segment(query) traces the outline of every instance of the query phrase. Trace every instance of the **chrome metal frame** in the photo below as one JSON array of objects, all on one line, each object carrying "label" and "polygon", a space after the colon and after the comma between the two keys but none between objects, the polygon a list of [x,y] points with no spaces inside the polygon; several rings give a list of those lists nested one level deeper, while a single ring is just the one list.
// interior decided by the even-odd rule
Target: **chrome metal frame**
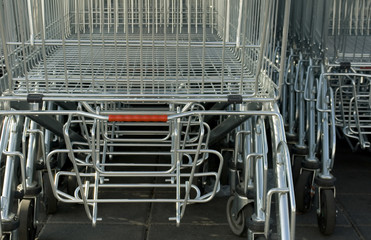
[{"label": "chrome metal frame", "polygon": [[[129,202],[176,202],[175,220],[178,226],[187,204],[210,201],[219,189],[219,180],[224,160],[220,152],[208,149],[210,127],[204,120],[204,116],[253,116],[261,129],[253,134],[254,150],[263,156],[254,158],[246,171],[250,173],[258,193],[255,201],[257,205],[256,216],[265,222],[265,236],[269,233],[270,197],[278,193],[279,211],[279,233],[282,239],[294,239],[295,217],[288,212],[295,213],[291,173],[281,116],[275,104],[280,97],[285,67],[290,4],[290,0],[215,0],[195,1],[155,0],[151,1],[97,0],[0,0],[0,35],[5,68],[4,75],[0,77],[2,106],[0,116],[27,116],[23,137],[29,136],[28,145],[24,144],[23,155],[27,154],[27,168],[34,166],[35,143],[38,138],[47,138],[42,143],[42,154],[45,160],[54,194],[60,201],[83,204],[87,214],[94,226],[98,220],[98,203]],[[100,188],[134,188],[163,187],[175,189],[176,195],[174,199],[105,199],[97,193]],[[167,151],[158,150],[156,154],[169,156],[169,162],[162,164],[112,163],[108,160],[114,156],[143,155],[155,154],[150,151],[144,153],[115,151],[116,146],[163,146]],[[264,115],[270,119],[275,138],[274,155],[274,174],[277,185],[273,190],[267,187],[266,156],[266,139]],[[104,181],[111,177],[134,177],[159,176],[170,180],[164,183],[128,184],[111,184]],[[58,171],[54,174],[51,164],[53,156],[66,152],[75,172]],[[161,115],[162,121],[155,120],[145,124],[155,127],[160,125],[167,130],[145,132],[141,127],[145,123],[122,120],[113,123],[111,119],[142,119],[149,116]],[[59,188],[61,176],[75,177],[78,185],[72,196]],[[215,178],[211,191],[201,194],[199,187],[191,183],[198,177]],[[202,105],[209,102],[222,102],[243,106],[232,111],[208,109]],[[123,165],[143,167],[154,166],[168,169],[162,171],[134,171],[106,170]],[[219,162],[217,170],[197,172],[197,167],[208,160],[212,153]],[[68,117],[60,132],[53,132],[41,123],[50,119],[59,124],[62,117]],[[66,145],[65,149],[52,149],[50,144],[53,134],[63,140]],[[51,107],[54,102],[76,103],[76,107],[63,109]],[[71,124],[79,126],[82,141],[74,140]],[[26,174],[24,184],[33,185],[32,174]],[[156,107],[143,110],[137,105],[150,104]],[[24,108],[15,105],[20,102],[28,102]],[[130,126],[134,131],[122,131],[124,126]],[[249,108],[251,102],[263,107]],[[37,103],[43,103],[44,107],[40,110]],[[39,132],[38,125],[47,128]],[[191,197],[190,191],[197,193]]]}]

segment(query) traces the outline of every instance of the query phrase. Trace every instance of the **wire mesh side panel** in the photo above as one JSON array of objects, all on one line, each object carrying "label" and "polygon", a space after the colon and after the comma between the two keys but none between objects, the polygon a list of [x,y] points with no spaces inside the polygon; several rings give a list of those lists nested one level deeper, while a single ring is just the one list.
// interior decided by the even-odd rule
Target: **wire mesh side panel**
[{"label": "wire mesh side panel", "polygon": [[365,0],[360,1],[346,0],[320,1],[321,0],[307,1],[299,0],[293,2],[293,9],[296,10],[291,12],[291,17],[292,23],[290,27],[292,37],[295,43],[305,52],[309,49],[312,49],[309,53],[318,57],[326,56],[332,62],[370,62],[371,44],[370,32],[371,26],[371,0]]},{"label": "wire mesh side panel", "polygon": [[2,41],[0,36],[0,94],[8,87],[4,86],[5,80],[3,80],[3,76],[5,72],[5,67],[3,51],[1,45],[2,47]]},{"label": "wire mesh side panel", "polygon": [[327,1],[315,0],[310,1],[300,0],[292,1],[292,7],[290,25],[290,42],[292,43],[292,47],[298,48],[304,53],[311,54],[315,57],[323,56],[323,52],[327,46],[326,41],[328,34],[329,25],[330,21],[331,6],[331,1]]},{"label": "wire mesh side panel", "polygon": [[356,63],[371,62],[371,5],[371,1],[369,0],[358,1],[346,0],[345,1],[335,0],[331,7],[331,12],[327,43],[328,51],[327,55],[331,62],[351,62]]},{"label": "wire mesh side panel", "polygon": [[134,1],[108,0],[86,0],[82,1],[62,0],[2,0],[2,25],[0,29],[5,41],[3,47],[8,73],[3,81],[7,81],[12,94],[44,93],[53,95],[80,94],[116,94],[165,97],[192,96],[218,98],[232,94],[239,94],[247,97],[272,98],[277,87],[271,81],[280,70],[280,63],[284,55],[277,51],[287,39],[278,28],[283,25],[278,17],[279,4],[286,1],[251,0],[247,1],[235,0],[222,1],[218,0],[186,0],[182,1],[166,0],[138,0]]},{"label": "wire mesh side panel", "polygon": [[352,72],[348,73],[327,73],[326,79],[334,90],[335,120],[336,126],[340,127],[345,135],[351,138],[357,139],[362,148],[366,148],[370,147],[370,139],[371,131],[370,127],[371,119],[370,84],[371,75],[362,73]]},{"label": "wire mesh side panel", "polygon": [[[2,94],[5,90],[9,88],[8,83],[4,76],[6,67],[5,64],[4,57],[4,53],[3,46],[6,46],[2,44],[5,42],[3,41],[4,37],[4,36],[3,32],[0,32],[0,68],[0,93]],[[1,21],[4,22],[4,16],[2,13],[0,16]]]}]

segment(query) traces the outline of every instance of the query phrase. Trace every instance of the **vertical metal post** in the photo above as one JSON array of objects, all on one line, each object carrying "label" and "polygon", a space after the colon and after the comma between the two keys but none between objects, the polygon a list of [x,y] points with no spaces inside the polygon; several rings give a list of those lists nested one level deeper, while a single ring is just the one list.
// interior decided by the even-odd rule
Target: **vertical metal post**
[{"label": "vertical metal post", "polygon": [[306,148],[306,146],[304,142],[305,134],[305,127],[306,123],[305,114],[304,91],[303,92],[304,75],[304,64],[302,60],[300,60],[298,66],[297,71],[296,82],[298,82],[298,89],[299,107],[298,109],[299,113],[299,120],[298,133],[298,137],[299,137],[297,146],[301,148]]},{"label": "vertical metal post", "polygon": [[164,65],[163,63],[164,71],[164,89],[163,93],[166,94],[167,88],[166,90],[167,80],[167,30],[168,24],[167,26],[168,16],[168,1],[170,0],[164,0],[164,36]]},{"label": "vertical metal post", "polygon": [[195,9],[195,23],[196,35],[198,32],[198,0],[196,0]]},{"label": "vertical metal post", "polygon": [[25,38],[26,30],[25,25],[26,23],[25,18],[25,14],[19,0],[17,0],[18,7],[19,23],[20,27],[21,45],[23,57],[23,62],[22,60],[23,65],[23,69],[25,77],[27,93],[29,92],[29,82],[27,69],[27,63],[26,50],[25,43],[26,39]]},{"label": "vertical metal post", "polygon": [[82,16],[82,23],[83,33],[87,32],[86,31],[85,18],[85,0],[83,0],[82,3],[82,14],[81,12]]},{"label": "vertical metal post", "polygon": [[127,89],[127,94],[131,93],[130,92],[130,76],[129,72],[130,68],[129,57],[129,47],[130,49],[129,42],[129,5],[128,1],[126,1],[124,2],[125,16],[124,22],[125,27],[126,41],[126,48],[125,46],[126,52],[126,73],[127,77],[126,81]]},{"label": "vertical metal post", "polygon": [[106,0],[103,4],[107,3],[107,16],[108,14],[107,19],[107,32],[110,33],[111,26],[112,20],[111,11],[112,9],[111,4],[111,0],[107,1]]},{"label": "vertical metal post", "polygon": [[215,4],[215,0],[212,0],[211,7],[211,33],[214,34],[214,14]]},{"label": "vertical metal post", "polygon": [[63,62],[64,71],[65,83],[65,89],[68,94],[70,87],[69,89],[69,84],[67,66],[66,48],[66,30],[65,32],[66,26],[64,16],[63,14],[61,17],[61,32],[62,44]]},{"label": "vertical metal post", "polygon": [[328,87],[326,79],[325,81],[322,81],[321,90],[321,95],[322,109],[323,111],[321,112],[322,118],[322,122],[320,123],[322,127],[321,136],[322,134],[322,154],[321,158],[322,162],[321,174],[321,178],[329,178],[330,176],[330,165],[331,161],[329,151],[330,146],[329,145],[329,120],[328,105],[330,100],[328,95],[327,94],[329,90]]},{"label": "vertical metal post", "polygon": [[[32,9],[31,0],[27,0],[27,5],[29,21],[30,35],[30,42],[32,47],[34,44],[34,27],[33,25],[34,23],[32,15]],[[3,24],[2,26],[4,26]]]},{"label": "vertical metal post", "polygon": [[[103,89],[105,94],[107,90],[106,67],[106,56],[105,41],[104,24],[105,26],[104,15],[104,2],[105,1],[101,0],[101,26],[102,24],[101,29],[102,29],[101,34],[102,46],[103,64],[103,76],[104,84]],[[108,23],[107,29],[109,29],[109,25]],[[81,63],[81,59],[79,59],[80,61],[80,65]],[[80,47],[79,48],[80,50]]]},{"label": "vertical metal post", "polygon": [[[240,46],[241,29],[242,22],[243,4],[244,1],[242,0],[240,0],[239,5],[239,10],[238,21],[236,37],[236,47],[239,48]],[[247,17],[246,15],[248,14],[245,13],[244,15]],[[244,21],[244,24],[246,24],[246,21]]]},{"label": "vertical metal post", "polygon": [[175,15],[175,2],[176,1],[172,0],[171,7],[172,5],[171,14],[171,23],[172,33],[174,33],[174,29]]},{"label": "vertical metal post", "polygon": [[312,73],[312,66],[310,66],[307,71],[308,90],[306,90],[310,93],[308,94],[310,99],[308,106],[309,106],[308,110],[308,114],[309,122],[308,121],[309,129],[309,139],[308,137],[309,150],[307,159],[310,160],[316,160],[315,155],[316,150],[315,145],[316,145],[315,128],[316,123],[315,122],[315,103],[314,101],[315,97],[314,93],[316,90],[314,83],[314,77]]},{"label": "vertical metal post", "polygon": [[117,40],[118,21],[119,22],[118,17],[119,19],[118,11],[119,7],[118,2],[118,0],[115,0],[114,11],[115,15],[114,16],[114,58],[115,76],[115,81],[116,85],[115,88],[117,93],[118,91],[119,84],[118,73],[118,55],[119,53],[117,47],[118,38]]},{"label": "vertical metal post", "polygon": [[[246,45],[246,29],[245,25],[247,22],[247,14],[244,14],[243,21],[244,25],[241,24],[243,23],[239,23],[241,29],[241,25],[243,28],[242,33],[243,39],[242,44],[243,44],[242,48],[241,59],[241,73],[239,89],[239,94],[241,94],[242,95],[244,91],[244,83],[245,63]],[[243,1],[240,1],[240,8],[243,8],[244,12],[246,13],[248,9],[248,8],[247,4],[243,4]],[[237,31],[238,37],[241,33]],[[239,39],[236,44],[239,44],[239,40],[240,41]],[[240,11],[242,15],[242,10],[240,10]]]},{"label": "vertical metal post", "polygon": [[[151,10],[150,5],[150,0],[147,0],[147,23],[148,33],[150,33],[150,8]],[[153,12],[153,9],[152,10]]]},{"label": "vertical metal post", "polygon": [[[118,0],[115,0],[114,9],[115,13],[114,11],[115,25],[115,32],[117,35],[119,23],[119,4]],[[115,41],[116,43],[116,40]]]},{"label": "vertical metal post", "polygon": [[[3,181],[3,186],[1,198],[1,220],[11,220],[12,216],[13,198],[12,199],[13,192],[14,182],[13,184],[15,173],[16,168],[15,162],[17,157],[14,153],[18,150],[17,147],[19,139],[19,131],[18,133],[19,127],[20,119],[18,115],[17,117],[11,117],[9,121],[9,126],[10,130],[9,135],[9,140],[7,148],[10,154],[6,157],[5,167]],[[23,171],[25,169],[20,169],[22,170],[22,181],[24,181],[23,176],[24,172]],[[23,188],[25,188],[25,182],[22,182]],[[22,168],[23,162],[21,162],[20,167]],[[20,159],[22,161],[25,159]]]},{"label": "vertical metal post", "polygon": [[227,27],[229,30],[229,18],[227,17],[225,17],[229,15],[228,3],[229,5],[229,0],[225,1],[224,2],[224,18],[222,31],[223,37],[222,41],[223,41],[222,51],[222,55],[221,78],[221,94],[224,94],[225,72],[225,60],[226,48],[226,44],[229,34],[227,31]]},{"label": "vertical metal post", "polygon": [[[180,15],[179,17],[180,11],[177,11],[177,6],[174,6],[173,8],[177,13],[175,14],[176,20],[175,22],[176,26],[175,31],[176,29],[176,42],[175,65],[176,65],[175,68],[176,86],[176,93],[178,92],[179,88],[178,89],[179,83],[178,84],[179,78],[179,34],[181,29],[180,28]],[[173,3],[175,4],[177,1]],[[174,19],[173,20],[174,22]]]},{"label": "vertical metal post", "polygon": [[158,33],[159,22],[160,20],[161,21],[161,17],[158,21],[158,0],[155,0],[155,19],[156,29],[156,33]]},{"label": "vertical metal post", "polygon": [[45,78],[45,89],[47,93],[49,90],[48,70],[47,63],[46,45],[45,29],[45,25],[44,0],[39,0],[40,5],[42,6],[41,9],[41,15],[40,13],[39,18],[41,25],[41,29],[42,47],[42,55],[44,68]]},{"label": "vertical metal post", "polygon": [[202,22],[203,33],[202,48],[202,77],[201,92],[203,95],[205,88],[205,74],[206,76],[205,68],[206,48],[206,3],[204,0],[203,3],[201,6],[202,11],[203,15]]},{"label": "vertical metal post", "polygon": [[[282,39],[281,52],[280,62],[281,61],[279,76],[278,86],[282,87],[283,81],[284,73],[284,69],[285,65],[281,63],[285,63],[286,58],[287,42],[289,27],[290,14],[287,14],[290,13],[291,1],[292,0],[285,0],[285,13],[286,13],[284,17],[283,29],[281,39]],[[282,88],[281,89],[280,87],[281,91],[278,92],[278,94],[277,98],[280,98],[281,94],[282,94]]]},{"label": "vertical metal post", "polygon": [[180,15],[180,29],[179,33],[181,34],[182,33],[183,23],[183,1],[180,1],[179,13]]},{"label": "vertical metal post", "polygon": [[189,95],[191,88],[190,78],[191,70],[191,40],[192,42],[191,35],[191,21],[192,15],[191,11],[192,7],[191,4],[191,0],[187,0],[187,24],[188,42],[188,46],[187,51],[188,49],[187,64],[187,92]]},{"label": "vertical metal post", "polygon": [[272,2],[268,1],[265,6],[266,10],[264,12],[264,16],[263,25],[261,31],[261,37],[260,42],[259,53],[256,70],[255,71],[255,86],[254,95],[255,97],[258,93],[259,87],[259,82],[260,76],[262,71],[261,70],[263,65],[263,61],[265,54],[267,44],[266,41],[268,33],[269,17],[271,16],[272,10]]},{"label": "vertical metal post", "polygon": [[226,3],[227,4],[226,9],[226,15],[224,17],[226,18],[225,35],[226,36],[225,41],[228,42],[229,42],[229,38],[230,34],[229,35],[230,23],[230,0],[227,0]]},{"label": "vertical metal post", "polygon": [[180,145],[180,118],[178,118],[173,121],[173,127],[172,132],[173,130],[172,137],[172,153],[171,155],[172,159],[172,163],[175,164],[176,168],[175,170],[176,174],[175,178],[176,194],[176,216],[175,218],[177,226],[179,226],[181,214],[181,209],[180,198],[181,188],[180,190],[181,184],[180,173],[181,161],[180,163],[181,157],[181,153],[179,153]]},{"label": "vertical metal post", "polygon": [[131,0],[131,17],[132,29],[132,33],[134,33],[134,0]]},{"label": "vertical metal post", "polygon": [[138,0],[139,16],[139,29],[140,35],[139,33],[140,49],[140,63],[139,67],[140,75],[140,93],[143,94],[144,87],[143,76],[143,70],[144,72],[143,65],[143,3],[142,1],[144,0]]},{"label": "vertical metal post", "polygon": [[[89,14],[90,16],[89,23],[90,29],[89,34],[90,44],[89,49],[90,47],[90,65],[91,75],[92,85],[95,86],[95,80],[94,71],[95,73],[94,64],[94,55],[93,38],[94,27],[93,24],[93,0],[89,0],[91,1],[90,7],[91,13]],[[97,16],[95,16],[96,18],[97,20]],[[96,7],[98,6],[97,4]],[[68,87],[67,88],[68,90]]]}]

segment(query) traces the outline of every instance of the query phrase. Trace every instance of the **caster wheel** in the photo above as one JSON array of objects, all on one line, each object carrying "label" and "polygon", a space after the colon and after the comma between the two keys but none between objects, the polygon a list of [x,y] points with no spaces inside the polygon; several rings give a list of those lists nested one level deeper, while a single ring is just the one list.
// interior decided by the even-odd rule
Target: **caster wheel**
[{"label": "caster wheel", "polygon": [[36,228],[34,225],[34,200],[28,199],[25,199],[21,200],[18,212],[19,220],[20,218],[19,235],[19,240],[34,240],[35,238],[36,232]]},{"label": "caster wheel", "polygon": [[312,201],[312,175],[313,173],[309,171],[302,171],[302,173],[298,178],[295,187],[295,198],[298,212],[304,213],[308,211],[311,207]]},{"label": "caster wheel", "polygon": [[334,195],[333,191],[329,189],[328,189],[321,191],[321,197],[320,201],[321,207],[321,212],[317,215],[318,225],[321,233],[325,235],[331,235],[334,231],[336,220],[336,209]]},{"label": "caster wheel", "polygon": [[234,234],[238,236],[242,236],[246,234],[248,226],[247,227],[247,222],[246,220],[252,216],[254,209],[253,210],[253,205],[251,204],[246,205],[242,210],[238,212],[237,216],[232,216],[232,209],[235,197],[236,196],[231,196],[228,200],[226,209],[227,219],[231,230]]},{"label": "caster wheel", "polygon": [[44,173],[43,174],[44,193],[44,195],[45,205],[47,214],[51,214],[56,213],[57,209],[57,200],[54,195],[52,189],[49,176],[47,172],[46,172]]}]

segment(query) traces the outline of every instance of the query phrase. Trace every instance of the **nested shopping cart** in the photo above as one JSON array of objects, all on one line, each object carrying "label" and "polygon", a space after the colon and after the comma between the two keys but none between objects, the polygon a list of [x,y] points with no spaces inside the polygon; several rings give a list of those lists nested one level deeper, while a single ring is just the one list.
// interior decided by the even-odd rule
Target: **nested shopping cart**
[{"label": "nested shopping cart", "polygon": [[359,147],[363,149],[370,147],[370,133],[369,128],[370,106],[370,84],[371,62],[371,29],[370,25],[371,17],[371,1],[361,1],[355,3],[349,2],[347,3],[339,2],[337,6],[334,5],[334,9],[340,9],[340,12],[333,11],[331,15],[333,19],[329,28],[329,35],[327,39],[328,52],[327,53],[329,61],[326,65],[326,74],[323,74],[322,82],[326,82],[333,89],[334,95],[335,123],[347,139],[352,149],[355,150]]},{"label": "nested shopping cart", "polygon": [[[289,155],[281,116],[277,106],[284,72],[290,4],[290,0],[202,0],[130,0],[1,0],[0,29],[5,68],[4,75],[1,79],[3,128],[1,141],[3,176],[1,216],[4,234],[26,239],[34,239],[37,216],[43,202],[48,213],[56,211],[56,201],[82,204],[94,226],[100,219],[97,206],[104,204],[142,202],[175,203],[175,216],[169,218],[179,224],[187,205],[210,201],[220,189],[221,175],[231,187],[231,196],[227,204],[227,215],[232,231],[239,236],[247,232],[250,239],[260,235],[275,235],[281,239],[294,239],[295,225],[295,205]],[[113,199],[104,194],[111,189],[121,189],[124,194],[143,189],[161,189],[170,191],[172,196],[157,194],[153,197],[126,194]],[[230,150],[229,158],[222,154]]]},{"label": "nested shopping cart", "polygon": [[366,149],[369,145],[370,89],[370,35],[371,1],[338,1],[293,1],[293,10],[291,25],[291,45],[286,72],[286,85],[284,91],[287,101],[282,101],[282,112],[287,128],[287,133],[293,144],[292,153],[296,200],[298,212],[306,212],[312,208],[313,202],[317,212],[318,222],[321,232],[327,235],[333,233],[336,221],[335,190],[335,178],[331,173],[334,163],[336,136],[345,136],[349,143],[359,146]]}]

